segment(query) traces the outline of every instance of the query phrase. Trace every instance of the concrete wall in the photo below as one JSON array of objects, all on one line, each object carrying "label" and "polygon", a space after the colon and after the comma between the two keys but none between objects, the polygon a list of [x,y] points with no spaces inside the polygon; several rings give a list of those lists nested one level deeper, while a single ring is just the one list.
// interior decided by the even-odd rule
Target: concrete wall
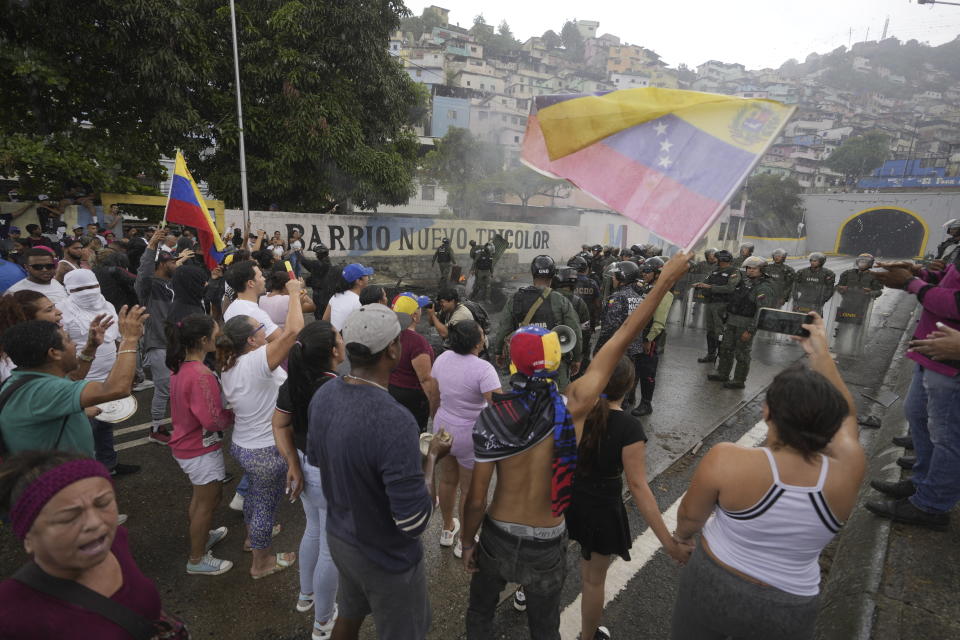
[{"label": "concrete wall", "polygon": [[960,217],[960,194],[954,193],[860,193],[856,194],[809,194],[803,196],[806,213],[807,246],[809,251],[838,252],[842,228],[848,222],[856,224],[857,215],[870,210],[891,209],[902,211],[916,218],[924,227],[925,235],[919,255],[935,252],[937,246],[945,236],[944,223],[953,218]]}]

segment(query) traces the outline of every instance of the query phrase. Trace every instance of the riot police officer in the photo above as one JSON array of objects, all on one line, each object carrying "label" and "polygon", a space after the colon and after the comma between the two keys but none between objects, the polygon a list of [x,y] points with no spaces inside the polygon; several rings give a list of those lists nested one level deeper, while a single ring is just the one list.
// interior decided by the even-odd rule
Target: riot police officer
[{"label": "riot police officer", "polygon": [[960,219],[951,219],[943,226],[947,229],[948,238],[938,246],[937,253],[935,258],[944,262],[948,265],[952,263],[960,266]]},{"label": "riot police officer", "polygon": [[[655,389],[658,365],[664,349],[666,340],[666,323],[675,296],[668,291],[664,296],[641,335],[643,342],[643,348],[638,360],[636,371],[640,389],[640,401],[630,414],[640,417],[652,414],[652,401]],[[661,257],[652,257],[639,266],[640,276],[640,292],[642,297],[646,296],[653,287],[665,262]]]},{"label": "riot police officer", "polygon": [[591,247],[590,267],[591,275],[598,284],[600,283],[603,271],[606,265],[603,254],[603,246],[596,244]]},{"label": "riot police officer", "polygon": [[432,264],[438,264],[440,272],[440,288],[443,288],[449,281],[450,274],[452,265],[456,263],[452,250],[449,238],[443,238],[441,245],[435,252],[433,256]]},{"label": "riot police officer", "polygon": [[[710,381],[723,381],[725,388],[736,389],[744,388],[750,365],[752,344],[756,331],[756,320],[757,312],[761,307],[770,306],[776,301],[777,293],[769,278],[763,274],[763,269],[766,265],[766,261],[763,257],[751,256],[744,260],[743,265],[746,277],[741,278],[727,305],[727,317],[723,331],[723,337],[719,352],[719,362],[716,372],[708,375]],[[736,364],[733,379],[729,379],[735,358]]]},{"label": "riot police officer", "polygon": [[312,298],[319,315],[323,313],[332,294],[332,287],[328,287],[330,267],[329,250],[322,242],[315,244],[311,248],[317,258],[312,259],[302,255],[299,262],[310,273],[305,283],[312,288]]},{"label": "riot police officer", "polygon": [[472,297],[476,300],[490,301],[490,283],[492,278],[493,260],[491,253],[486,246],[478,249],[475,264],[475,282]]},{"label": "riot police officer", "polygon": [[590,313],[590,323],[588,328],[583,331],[584,347],[583,351],[584,357],[582,368],[587,368],[590,352],[590,344],[594,330],[599,321],[599,314],[602,300],[599,289],[595,281],[588,275],[589,267],[585,259],[579,256],[575,256],[568,261],[568,266],[577,270],[577,282],[574,288],[574,293],[580,297],[586,304]]},{"label": "riot police officer", "polygon": [[882,295],[883,285],[870,270],[874,264],[874,258],[871,254],[863,253],[856,258],[854,268],[844,271],[840,276],[837,283],[836,290],[841,294],[841,298],[836,317],[837,322],[848,322],[854,324],[862,324],[870,301]]},{"label": "riot police officer", "polygon": [[777,292],[778,304],[770,306],[782,307],[790,297],[796,275],[796,271],[790,266],[786,264],[787,251],[780,247],[772,252],[772,263],[766,264],[765,273],[771,280]]},{"label": "riot police officer", "polygon": [[[592,333],[592,316],[588,303],[577,294],[579,279],[577,269],[568,266],[558,269],[554,281],[554,289],[571,302],[578,317],[583,343],[582,354],[589,354],[589,340]],[[582,361],[582,368],[586,367],[586,355]],[[570,359],[570,352],[564,355],[564,359]]]},{"label": "riot police officer", "polygon": [[550,287],[557,270],[553,259],[545,254],[534,257],[530,267],[534,285],[524,287],[509,296],[505,304],[505,317],[502,321],[493,344],[498,366],[503,367],[507,361],[504,352],[507,337],[520,326],[535,325],[550,329],[562,324],[574,330],[576,337],[576,344],[570,354],[570,361],[561,363],[557,377],[557,386],[562,390],[570,382],[570,376],[578,374],[582,358],[583,340],[578,316],[571,302]]},{"label": "riot police officer", "polygon": [[[613,293],[605,300],[597,344],[594,353],[598,352],[642,301],[642,296],[634,285],[640,280],[640,267],[632,261],[623,261],[615,264],[611,270],[611,276],[614,289]],[[642,364],[640,360],[643,353],[644,338],[641,334],[628,346],[626,354],[633,362],[635,371],[639,379]],[[635,387],[626,394],[625,402],[631,404],[635,403],[636,391]]]},{"label": "riot police officer", "polygon": [[732,264],[733,260],[732,254],[726,250],[720,250],[715,253],[717,265],[704,282],[694,284],[693,288],[705,291],[707,322],[707,355],[697,360],[702,363],[712,363],[716,361],[720,342],[720,337],[723,330],[727,302],[741,280],[739,269]]},{"label": "riot police officer", "polygon": [[738,269],[742,267],[743,262],[748,258],[752,256],[754,249],[754,244],[749,242],[743,242],[740,246],[738,255],[733,263]]},{"label": "riot police officer", "polygon": [[793,311],[808,313],[812,310],[822,316],[825,303],[833,296],[836,279],[835,273],[824,267],[826,256],[820,252],[814,252],[809,255],[810,266],[796,272],[793,294]]}]

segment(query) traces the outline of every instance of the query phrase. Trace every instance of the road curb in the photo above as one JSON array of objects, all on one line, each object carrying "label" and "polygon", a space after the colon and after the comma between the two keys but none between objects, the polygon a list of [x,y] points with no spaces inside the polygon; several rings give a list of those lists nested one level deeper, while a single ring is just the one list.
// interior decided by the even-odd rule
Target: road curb
[{"label": "road curb", "polygon": [[876,517],[865,509],[864,504],[868,498],[876,497],[868,482],[873,479],[900,480],[901,470],[893,463],[903,450],[891,446],[890,439],[905,432],[905,421],[902,398],[905,393],[904,379],[909,384],[909,370],[914,362],[903,357],[912,336],[912,328],[920,315],[921,307],[917,305],[891,359],[891,366],[884,377],[882,389],[902,391],[900,399],[884,412],[880,426],[868,452],[868,464],[865,479],[852,514],[844,526],[821,598],[822,603],[815,634],[816,640],[870,640],[876,618],[878,595],[883,575],[891,528],[891,521]]}]

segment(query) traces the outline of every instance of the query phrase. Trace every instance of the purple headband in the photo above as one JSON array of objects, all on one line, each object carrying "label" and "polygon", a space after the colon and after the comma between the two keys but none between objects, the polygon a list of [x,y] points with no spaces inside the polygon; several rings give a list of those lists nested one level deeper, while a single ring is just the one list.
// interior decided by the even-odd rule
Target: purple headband
[{"label": "purple headband", "polygon": [[84,458],[67,462],[47,471],[42,474],[26,488],[10,511],[10,518],[14,534],[20,539],[24,539],[41,510],[50,499],[60,491],[74,482],[90,477],[102,477],[112,482],[110,474],[104,465],[93,459]]}]

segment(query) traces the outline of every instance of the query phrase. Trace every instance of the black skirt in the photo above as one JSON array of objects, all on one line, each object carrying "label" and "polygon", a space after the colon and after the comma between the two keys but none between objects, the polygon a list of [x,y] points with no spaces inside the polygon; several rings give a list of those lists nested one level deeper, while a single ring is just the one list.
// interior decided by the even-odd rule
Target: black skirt
[{"label": "black skirt", "polygon": [[574,484],[572,503],[564,514],[569,537],[580,544],[582,557],[588,561],[592,553],[604,555],[617,555],[626,561],[630,560],[629,550],[633,544],[627,514],[622,498],[622,483],[619,478],[598,483],[581,481],[578,477]]}]

